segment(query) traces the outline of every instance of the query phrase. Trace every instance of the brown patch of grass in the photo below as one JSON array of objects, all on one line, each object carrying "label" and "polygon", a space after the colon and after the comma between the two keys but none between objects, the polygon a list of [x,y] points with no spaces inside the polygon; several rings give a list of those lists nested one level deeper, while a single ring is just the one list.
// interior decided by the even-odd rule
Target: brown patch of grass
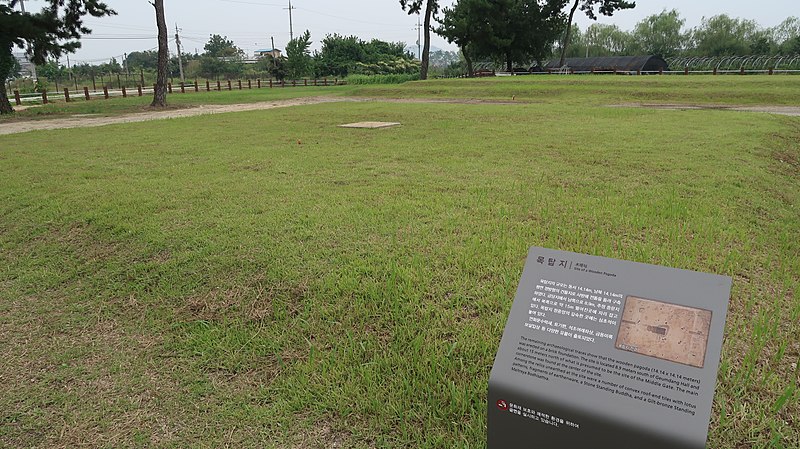
[{"label": "brown patch of grass", "polygon": [[220,320],[224,317],[233,318],[239,318],[249,323],[255,323],[274,318],[276,311],[277,303],[284,303],[288,316],[292,318],[296,317],[302,309],[302,303],[308,292],[308,280],[303,280],[297,284],[283,283],[269,283],[263,279],[246,284],[224,288],[216,288],[204,294],[192,297],[187,299],[183,308],[184,312],[190,319],[212,321]]},{"label": "brown patch of grass", "polygon": [[[329,423],[321,422],[323,423],[315,423],[312,428],[303,430],[302,432],[297,432],[291,447],[294,449],[324,449],[345,448],[350,447],[351,435],[347,432],[337,430]],[[297,419],[302,422],[302,417]]]},{"label": "brown patch of grass", "polygon": [[772,156],[774,160],[780,164],[782,168],[791,172],[796,175],[800,174],[800,155],[795,151],[787,150],[779,150],[773,151]]},{"label": "brown patch of grass", "polygon": [[47,233],[41,235],[37,238],[30,241],[30,245],[55,244],[72,250],[77,256],[86,261],[102,261],[107,260],[113,256],[118,250],[117,244],[101,240],[92,235],[91,227],[87,223],[77,222],[64,227],[50,227]]},{"label": "brown patch of grass", "polygon": [[772,135],[773,139],[778,142],[777,149],[773,150],[771,155],[773,159],[778,165],[777,169],[785,173],[795,176],[800,175],[800,146],[798,143],[800,140],[800,121],[787,119],[784,122],[789,131],[784,133],[776,133]]},{"label": "brown patch of grass", "polygon": [[[89,447],[117,447],[129,444],[138,438],[157,445],[171,440],[169,423],[174,418],[160,406],[178,393],[178,387],[171,379],[163,364],[152,362],[162,341],[158,335],[131,332],[112,320],[99,321],[88,325],[72,326],[68,312],[53,310],[51,316],[42,317],[33,309],[38,301],[27,300],[14,308],[12,320],[0,321],[0,337],[5,343],[0,353],[4,361],[0,369],[0,407],[5,410],[0,423],[0,446],[6,445],[10,447],[41,446],[60,448]],[[18,326],[14,318],[22,320],[37,316],[40,325]]]}]

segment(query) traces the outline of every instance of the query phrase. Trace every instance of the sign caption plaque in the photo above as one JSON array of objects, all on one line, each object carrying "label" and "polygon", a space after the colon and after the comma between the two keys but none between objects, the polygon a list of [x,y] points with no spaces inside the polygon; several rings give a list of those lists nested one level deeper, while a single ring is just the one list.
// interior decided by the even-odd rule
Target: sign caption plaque
[{"label": "sign caption plaque", "polygon": [[705,447],[732,281],[729,277],[535,247],[529,253],[490,376],[488,396],[488,449],[576,448],[657,449],[700,449]]}]

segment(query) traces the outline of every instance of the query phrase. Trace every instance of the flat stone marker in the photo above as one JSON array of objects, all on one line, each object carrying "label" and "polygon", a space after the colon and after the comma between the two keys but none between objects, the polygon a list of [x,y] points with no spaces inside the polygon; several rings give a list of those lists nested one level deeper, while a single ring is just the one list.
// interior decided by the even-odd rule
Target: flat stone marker
[{"label": "flat stone marker", "polygon": [[488,449],[572,448],[655,449],[705,449],[732,281],[729,277],[535,247],[531,248],[491,373],[488,391]]},{"label": "flat stone marker", "polygon": [[368,121],[366,122],[361,122],[339,125],[339,127],[346,128],[357,128],[372,129],[385,128],[397,126],[401,125],[401,123],[395,122],[384,122]]}]

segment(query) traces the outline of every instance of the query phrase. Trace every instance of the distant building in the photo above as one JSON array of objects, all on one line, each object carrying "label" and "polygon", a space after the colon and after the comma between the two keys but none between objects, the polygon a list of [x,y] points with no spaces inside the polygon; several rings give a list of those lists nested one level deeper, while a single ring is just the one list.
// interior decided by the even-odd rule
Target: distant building
[{"label": "distant building", "polygon": [[35,78],[36,76],[35,65],[29,60],[27,55],[22,52],[17,53],[13,53],[13,55],[17,60],[21,68],[20,72],[20,76],[25,77],[30,77]]},{"label": "distant building", "polygon": [[[669,70],[668,63],[662,58],[658,56],[649,55],[645,56],[620,56],[600,57],[578,58],[567,58],[564,65],[573,72],[590,72],[594,71],[605,72],[614,72],[618,71],[623,72],[656,72]],[[559,66],[559,60],[553,60],[543,68],[546,71],[553,71],[562,70],[565,68]]]},{"label": "distant building", "polygon": [[258,59],[262,58],[266,56],[271,56],[276,59],[280,58],[282,53],[280,49],[259,49],[254,52],[254,59]]}]

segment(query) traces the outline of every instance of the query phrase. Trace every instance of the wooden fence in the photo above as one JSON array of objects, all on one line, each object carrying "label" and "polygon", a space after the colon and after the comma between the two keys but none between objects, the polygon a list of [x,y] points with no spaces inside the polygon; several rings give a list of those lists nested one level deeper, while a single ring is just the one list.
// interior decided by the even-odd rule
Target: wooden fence
[{"label": "wooden fence", "polygon": [[[643,71],[609,70],[596,69],[580,71],[568,68],[566,69],[548,69],[547,71],[535,72],[524,71],[516,72],[497,72],[493,70],[479,70],[474,72],[472,77],[515,76],[540,75],[562,75],[566,74],[571,75],[605,74],[624,75],[792,75],[796,75],[800,74],[800,70],[778,70],[773,68],[758,70],[739,69],[735,70],[690,70],[687,68],[682,70],[662,71]],[[455,78],[468,78],[467,74],[458,76],[439,76],[438,79]]]},{"label": "wooden fence", "polygon": [[[228,80],[224,82],[219,81],[213,82],[206,80],[203,85],[197,82],[181,82],[174,85],[168,82],[167,89],[169,94],[178,93],[206,92],[269,88],[312,87],[322,87],[343,85],[347,82],[337,79],[323,78],[321,79],[305,79],[276,81],[272,79],[264,80],[259,79],[255,80],[249,79],[244,81],[240,80],[234,81]],[[91,90],[85,86],[80,90],[71,90],[65,87],[62,92],[48,93],[45,89],[42,93],[21,94],[18,89],[13,91],[15,104],[19,106],[26,102],[47,104],[56,100],[70,102],[78,98],[88,101],[95,99],[108,99],[112,97],[121,97],[150,95],[154,92],[155,86],[143,86],[139,84],[133,89],[129,89],[124,86],[120,89],[110,89],[104,85],[101,91]]]}]

